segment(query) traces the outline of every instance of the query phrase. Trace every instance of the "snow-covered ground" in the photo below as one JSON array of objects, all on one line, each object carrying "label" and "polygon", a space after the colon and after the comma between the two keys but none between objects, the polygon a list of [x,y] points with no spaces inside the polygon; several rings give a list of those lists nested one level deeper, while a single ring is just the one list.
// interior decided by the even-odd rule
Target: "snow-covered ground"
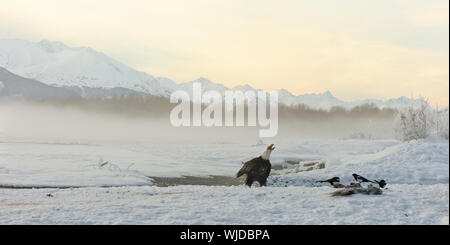
[{"label": "snow-covered ground", "polygon": [[[7,224],[449,224],[449,195],[448,184],[418,185],[393,184],[380,196],[355,195],[348,197],[329,197],[325,195],[333,190],[329,187],[307,187],[303,186],[248,188],[242,186],[230,187],[195,186],[159,187],[132,187],[61,189],[18,190],[6,189],[0,190],[0,224]],[[51,193],[52,197],[46,196]]]},{"label": "snow-covered ground", "polygon": [[[255,141],[211,140],[191,142],[180,142],[143,140],[138,142],[114,141],[21,140],[2,138],[0,145],[0,185],[24,187],[39,186],[84,187],[63,189],[0,189],[0,224],[449,224],[449,141],[433,139],[404,143],[394,140],[377,140],[273,139],[276,148],[272,156],[272,164],[285,164],[286,160],[296,161],[325,160],[326,168],[312,171],[270,176],[268,188],[249,188],[242,186],[188,186],[156,187],[148,176],[173,176],[190,175],[199,176],[216,175],[233,176],[242,162],[260,154],[265,146],[255,146]],[[358,173],[370,179],[385,179],[388,185],[381,196],[356,195],[345,197],[330,197],[326,195],[336,190],[328,186],[315,183],[316,180],[339,176],[344,184],[352,180],[351,173]],[[99,165],[99,158],[114,164]]]}]

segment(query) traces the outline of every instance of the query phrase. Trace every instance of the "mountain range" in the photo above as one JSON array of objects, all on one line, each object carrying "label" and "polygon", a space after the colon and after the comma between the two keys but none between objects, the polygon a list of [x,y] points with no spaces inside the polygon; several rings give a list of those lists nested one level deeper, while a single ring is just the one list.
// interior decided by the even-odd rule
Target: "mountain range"
[{"label": "mountain range", "polygon": [[[48,97],[61,98],[75,97],[86,98],[97,96],[105,96],[129,94],[133,93],[168,97],[174,90],[182,90],[192,93],[192,84],[196,82],[201,83],[203,91],[215,90],[221,93],[227,90],[255,91],[259,90],[247,85],[243,85],[230,88],[202,77],[192,81],[181,83],[177,83],[168,78],[154,76],[134,69],[113,59],[102,53],[88,47],[70,47],[62,43],[45,40],[38,42],[33,42],[17,39],[5,39],[0,41],[0,96],[19,97],[28,97],[36,99],[44,99]],[[373,104],[378,107],[398,108],[410,105],[419,105],[423,100],[401,97],[387,100],[371,99],[352,101],[343,101],[335,97],[328,91],[323,93],[294,95],[286,89],[279,89],[279,102],[288,106],[304,104],[313,109],[323,109],[327,110],[335,106],[350,108],[364,104]]]}]

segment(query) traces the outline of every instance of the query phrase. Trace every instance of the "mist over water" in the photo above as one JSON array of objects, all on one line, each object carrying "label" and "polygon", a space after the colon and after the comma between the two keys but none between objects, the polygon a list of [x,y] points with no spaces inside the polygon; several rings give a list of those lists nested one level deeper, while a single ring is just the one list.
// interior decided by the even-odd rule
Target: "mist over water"
[{"label": "mist over water", "polygon": [[[146,116],[146,112],[132,114],[112,112],[101,108],[97,110],[87,110],[82,107],[70,106],[60,106],[49,103],[44,104],[21,102],[1,102],[0,107],[0,141],[46,141],[64,143],[76,142],[85,143],[100,141],[144,141],[148,140],[155,141],[194,141],[204,142],[239,141],[256,142],[259,137],[260,126],[228,127],[175,127],[171,125],[168,114],[157,116]],[[307,115],[294,117],[279,116],[279,128],[277,136],[266,140],[290,138],[309,139],[332,139],[363,138],[384,139],[393,137],[392,123],[394,117],[376,115],[354,116],[334,116],[318,118],[312,118]]]}]

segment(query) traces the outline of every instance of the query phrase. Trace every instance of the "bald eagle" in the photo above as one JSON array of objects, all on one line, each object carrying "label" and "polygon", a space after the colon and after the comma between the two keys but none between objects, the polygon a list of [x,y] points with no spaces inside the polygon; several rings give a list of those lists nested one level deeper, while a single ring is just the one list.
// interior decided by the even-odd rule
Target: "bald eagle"
[{"label": "bald eagle", "polygon": [[245,184],[251,187],[252,183],[255,181],[259,182],[260,186],[265,186],[269,175],[271,170],[271,164],[269,159],[271,152],[275,149],[274,144],[270,144],[262,154],[262,155],[258,157],[248,161],[244,163],[243,167],[242,167],[234,177],[238,178],[243,175],[246,175]]}]

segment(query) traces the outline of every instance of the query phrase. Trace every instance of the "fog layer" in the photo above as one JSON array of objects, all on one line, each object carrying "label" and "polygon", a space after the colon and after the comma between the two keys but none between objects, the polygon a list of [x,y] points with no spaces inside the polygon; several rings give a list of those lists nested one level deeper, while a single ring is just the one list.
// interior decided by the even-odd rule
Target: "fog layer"
[{"label": "fog layer", "polygon": [[[10,102],[2,101],[0,105],[0,137],[1,141],[28,140],[67,142],[92,142],[105,140],[112,141],[122,141],[157,140],[170,141],[185,140],[189,141],[202,140],[206,141],[251,140],[258,141],[260,126],[252,127],[247,126],[241,127],[174,127],[170,122],[169,114],[171,107],[166,105],[162,109],[159,103],[158,109],[131,105],[104,102],[63,103]],[[343,110],[317,111],[301,108],[288,108],[280,107],[278,135],[274,137],[293,138],[330,138],[334,139],[363,138],[393,138],[392,126],[394,113],[364,108],[352,112]]]}]

